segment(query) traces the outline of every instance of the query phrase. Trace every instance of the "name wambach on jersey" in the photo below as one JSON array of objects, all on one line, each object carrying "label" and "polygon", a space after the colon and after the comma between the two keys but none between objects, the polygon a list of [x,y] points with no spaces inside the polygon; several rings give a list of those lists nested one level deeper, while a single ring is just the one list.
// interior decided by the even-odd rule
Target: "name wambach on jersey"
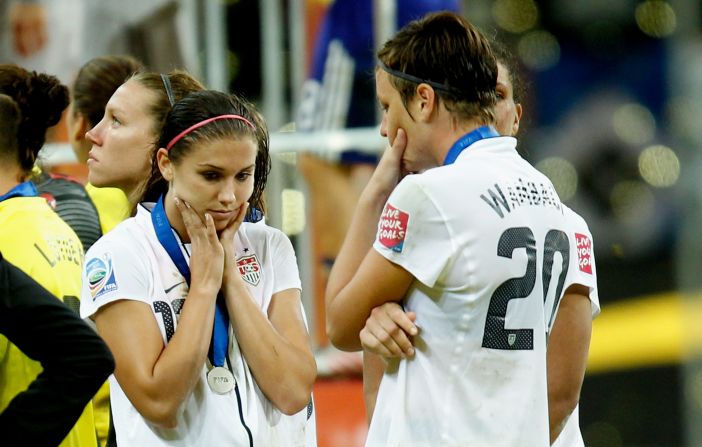
[{"label": "name wambach on jersey", "polygon": [[435,446],[498,445],[502,447],[549,446],[549,435],[546,372],[547,297],[557,297],[563,289],[573,257],[568,223],[563,215],[563,207],[550,181],[516,153],[516,140],[510,137],[489,137],[473,143],[457,156],[455,163],[405,177],[391,194],[380,219],[374,250],[411,273],[415,279],[402,302],[405,310],[416,312],[420,332],[415,338],[415,357],[390,361],[382,380],[366,446]]}]

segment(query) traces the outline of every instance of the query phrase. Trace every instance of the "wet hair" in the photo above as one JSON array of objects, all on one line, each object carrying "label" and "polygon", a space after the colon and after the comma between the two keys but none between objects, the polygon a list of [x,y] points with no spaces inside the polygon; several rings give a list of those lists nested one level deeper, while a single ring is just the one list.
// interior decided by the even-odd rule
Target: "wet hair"
[{"label": "wet hair", "polygon": [[[254,189],[249,201],[250,205],[246,216],[248,220],[257,220],[253,213],[255,209],[265,213],[265,206],[263,194],[271,165],[269,150],[269,138],[266,125],[262,116],[251,103],[237,95],[208,90],[193,93],[176,103],[166,118],[158,147],[166,148],[173,139],[192,126],[208,119],[223,115],[237,115],[248,121],[237,119],[222,119],[211,122],[189,132],[172,145],[169,151],[169,159],[177,166],[197,144],[225,139],[236,139],[251,138],[256,143],[257,149],[254,177]],[[155,201],[168,190],[168,184],[159,171],[152,172],[141,201]],[[158,166],[154,158],[153,165]]]},{"label": "wet hair", "polygon": [[15,101],[10,97],[4,94],[0,94],[0,154],[15,154],[17,150],[17,132],[21,118],[21,113]]},{"label": "wet hair", "polygon": [[78,113],[86,117],[90,128],[99,123],[104,115],[106,105],[110,98],[117,89],[121,85],[135,74],[144,70],[143,64],[131,56],[101,56],[92,59],[83,65],[78,73],[72,89],[73,112]]},{"label": "wet hair", "polygon": [[40,150],[45,142],[47,128],[57,125],[69,101],[68,89],[55,77],[47,74],[30,71],[12,64],[2,64],[0,68],[0,94],[4,94],[12,98],[20,110],[21,118],[17,131],[16,160],[23,171],[27,173],[32,170]]},{"label": "wet hair", "polygon": [[490,44],[495,55],[496,61],[507,69],[509,80],[512,86],[513,92],[514,102],[518,103],[522,102],[525,91],[520,75],[521,69],[519,64],[513,53],[501,42],[495,39],[493,39]]},{"label": "wet hair", "polygon": [[462,119],[477,119],[486,124],[494,123],[495,90],[497,75],[496,61],[488,40],[479,30],[466,19],[452,12],[430,13],[420,19],[410,22],[382,46],[377,55],[380,63],[379,69],[387,71],[390,76],[390,82],[399,93],[405,106],[415,96],[418,83],[425,82],[432,86],[447,109]]}]

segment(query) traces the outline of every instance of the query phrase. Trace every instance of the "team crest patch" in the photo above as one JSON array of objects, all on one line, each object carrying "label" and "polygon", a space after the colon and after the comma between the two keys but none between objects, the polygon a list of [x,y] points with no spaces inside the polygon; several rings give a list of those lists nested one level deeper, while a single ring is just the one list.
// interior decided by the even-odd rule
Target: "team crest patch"
[{"label": "team crest patch", "polygon": [[87,279],[89,284],[89,289],[93,300],[104,294],[117,290],[117,285],[114,273],[110,254],[106,253],[103,257],[90,259],[86,264]]},{"label": "team crest patch", "polygon": [[575,233],[576,241],[576,246],[578,257],[579,267],[580,271],[585,273],[592,274],[592,242],[590,238],[586,235]]},{"label": "team crest patch", "polygon": [[382,213],[379,224],[378,235],[378,239],[382,245],[396,252],[401,252],[403,248],[409,220],[409,214],[398,209],[387,203]]},{"label": "team crest patch", "polygon": [[255,254],[250,255],[246,256],[240,258],[236,261],[238,269],[244,280],[255,287],[260,282],[261,274],[261,267],[259,262]]}]

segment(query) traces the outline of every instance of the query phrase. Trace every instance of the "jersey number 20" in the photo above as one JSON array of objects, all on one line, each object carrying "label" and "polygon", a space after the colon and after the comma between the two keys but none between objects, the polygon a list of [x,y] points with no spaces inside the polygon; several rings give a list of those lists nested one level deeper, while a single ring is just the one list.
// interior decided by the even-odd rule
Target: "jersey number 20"
[{"label": "jersey number 20", "polygon": [[[527,256],[527,267],[524,276],[510,279],[502,283],[495,291],[491,297],[485,324],[482,346],[486,348],[506,350],[533,350],[533,329],[505,329],[505,320],[509,301],[513,299],[520,299],[530,296],[535,286],[537,270],[536,261],[536,242],[533,232],[527,227],[509,228],[503,232],[498,243],[497,252],[499,257],[511,258],[515,249],[525,248]],[[560,252],[562,260],[562,268],[559,276],[554,300],[547,327],[551,324],[561,296],[569,265],[569,249],[570,245],[566,234],[559,230],[552,230],[547,233],[544,242],[544,253],[542,270],[543,298],[545,304],[551,279],[555,253]]]}]

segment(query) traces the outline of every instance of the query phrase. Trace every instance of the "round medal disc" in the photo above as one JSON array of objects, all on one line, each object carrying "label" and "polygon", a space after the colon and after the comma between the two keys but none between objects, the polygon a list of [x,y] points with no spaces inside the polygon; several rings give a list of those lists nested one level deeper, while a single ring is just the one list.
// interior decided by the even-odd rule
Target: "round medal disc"
[{"label": "round medal disc", "polygon": [[234,386],[234,378],[231,372],[226,368],[219,366],[210,370],[207,375],[208,384],[212,391],[218,394],[225,394],[232,390]]}]

